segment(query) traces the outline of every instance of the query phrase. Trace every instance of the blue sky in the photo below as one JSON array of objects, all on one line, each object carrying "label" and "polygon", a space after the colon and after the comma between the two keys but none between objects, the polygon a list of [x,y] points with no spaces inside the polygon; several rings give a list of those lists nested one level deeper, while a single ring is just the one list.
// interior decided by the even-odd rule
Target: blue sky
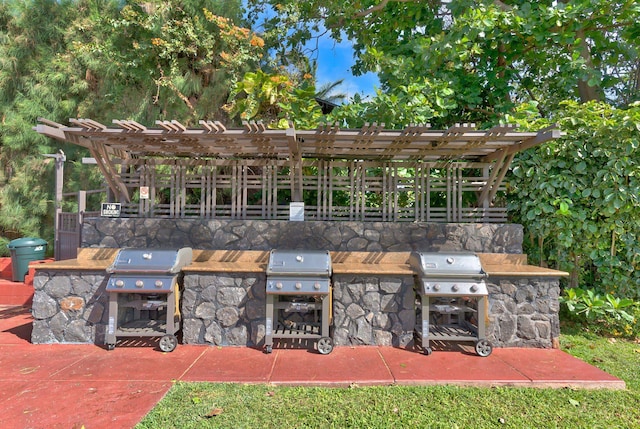
[{"label": "blue sky", "polygon": [[379,81],[377,77],[374,73],[370,73],[360,76],[354,76],[351,71],[351,67],[354,63],[353,51],[351,42],[344,40],[340,43],[337,43],[325,35],[319,42],[318,46],[317,88],[326,83],[334,82],[343,78],[344,82],[338,89],[339,92],[346,93],[349,97],[357,93],[363,96],[374,94],[374,88],[379,87]]},{"label": "blue sky", "polygon": [[[377,77],[374,73],[370,73],[360,76],[354,76],[351,71],[351,67],[354,63],[352,43],[344,38],[339,44],[329,37],[328,32],[324,32],[324,34],[318,41],[316,85],[319,89],[323,84],[334,82],[341,79],[345,82],[336,91],[347,94],[350,97],[357,93],[364,97],[368,95],[373,95],[375,88],[379,87],[379,81]],[[272,12],[268,10],[263,13],[265,18],[269,16]],[[312,40],[309,44],[311,46],[316,44],[316,40]],[[262,20],[258,18],[258,23]]]}]

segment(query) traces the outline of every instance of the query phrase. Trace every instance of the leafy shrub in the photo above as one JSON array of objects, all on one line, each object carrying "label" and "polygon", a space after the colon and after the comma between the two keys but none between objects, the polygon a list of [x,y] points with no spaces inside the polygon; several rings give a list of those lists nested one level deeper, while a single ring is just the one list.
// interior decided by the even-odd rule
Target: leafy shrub
[{"label": "leafy shrub", "polygon": [[601,335],[629,338],[640,338],[640,303],[627,298],[618,298],[611,294],[601,295],[592,289],[567,288],[559,298],[564,310],[561,315],[577,323],[581,324],[588,330]]},{"label": "leafy shrub", "polygon": [[591,285],[601,293],[612,293],[617,296],[640,300],[640,272],[638,268],[640,247],[640,103],[633,104],[626,109],[617,109],[601,103],[582,104],[567,102],[561,105],[552,118],[539,118],[523,107],[516,116],[509,118],[509,122],[517,122],[525,129],[538,130],[555,122],[566,135],[561,138],[520,153],[514,161],[509,182],[509,207],[512,221],[523,224],[527,232],[524,242],[525,250],[532,260],[552,267],[571,272],[571,286]]}]

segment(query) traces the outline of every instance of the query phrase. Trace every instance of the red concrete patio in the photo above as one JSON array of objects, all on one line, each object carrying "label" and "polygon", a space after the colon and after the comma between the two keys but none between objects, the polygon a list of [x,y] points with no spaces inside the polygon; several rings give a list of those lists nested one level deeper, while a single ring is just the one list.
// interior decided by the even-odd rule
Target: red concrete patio
[{"label": "red concrete patio", "polygon": [[271,355],[252,348],[180,345],[171,353],[162,353],[153,340],[133,340],[119,341],[114,351],[94,345],[35,345],[30,343],[32,317],[28,306],[1,306],[0,314],[0,428],[130,428],[139,422],[167,392],[174,381],[197,381],[343,387],[354,385],[425,385],[448,384],[472,386],[552,387],[625,389],[623,381],[559,350],[510,348],[494,350],[488,358],[477,357],[471,346],[449,351],[436,351],[429,357],[414,351],[388,347],[336,347],[330,355],[323,355],[304,349],[275,349]]}]

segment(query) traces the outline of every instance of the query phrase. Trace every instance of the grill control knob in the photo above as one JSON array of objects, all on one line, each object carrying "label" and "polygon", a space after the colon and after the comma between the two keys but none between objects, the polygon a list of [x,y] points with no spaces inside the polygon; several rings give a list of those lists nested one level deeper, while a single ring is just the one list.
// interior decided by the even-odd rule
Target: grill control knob
[{"label": "grill control knob", "polygon": [[452,288],[451,288],[453,292],[457,292],[459,289],[459,285],[457,284],[452,285]]},{"label": "grill control knob", "polygon": [[302,255],[297,255],[296,257],[296,261],[301,262],[303,262],[304,259]]},{"label": "grill control knob", "polygon": [[295,288],[299,290],[302,288],[302,283],[300,282],[296,282],[295,284]]},{"label": "grill control knob", "polygon": [[446,262],[449,264],[453,264],[455,260],[453,257],[447,257]]},{"label": "grill control knob", "polygon": [[139,288],[143,288],[144,286],[144,282],[142,280],[138,280],[135,282],[135,286]]},{"label": "grill control knob", "polygon": [[314,288],[315,290],[319,290],[321,288],[321,284],[319,282],[315,282],[314,284]]},{"label": "grill control knob", "polygon": [[162,280],[156,280],[155,285],[156,288],[162,288],[163,286],[163,284]]},{"label": "grill control knob", "polygon": [[118,287],[124,287],[124,281],[122,280],[118,280],[115,282],[115,286]]},{"label": "grill control knob", "polygon": [[477,284],[473,284],[470,288],[470,291],[473,292],[477,292],[478,290],[478,286]]},{"label": "grill control knob", "polygon": [[434,284],[433,286],[433,290],[435,291],[439,291],[441,288],[440,284]]},{"label": "grill control knob", "polygon": [[276,284],[276,288],[278,289],[282,289],[283,288],[283,284],[281,282],[277,282]]}]

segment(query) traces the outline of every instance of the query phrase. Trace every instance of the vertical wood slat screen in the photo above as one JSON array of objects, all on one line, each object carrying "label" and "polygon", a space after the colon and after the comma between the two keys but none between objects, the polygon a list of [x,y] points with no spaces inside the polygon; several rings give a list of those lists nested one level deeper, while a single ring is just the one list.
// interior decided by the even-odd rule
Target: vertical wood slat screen
[{"label": "vertical wood slat screen", "polygon": [[[506,222],[506,209],[476,201],[491,173],[490,164],[434,163],[420,161],[380,162],[361,160],[345,160],[303,159],[301,169],[302,193],[305,204],[305,220],[320,220],[452,222]],[[290,164],[284,160],[244,160],[222,161],[211,160],[203,165],[193,165],[187,162],[176,161],[172,165],[150,164],[129,167],[120,177],[134,196],[132,203],[123,203],[123,213],[130,217],[166,217],[173,218],[190,217],[246,219],[287,219],[292,195],[292,179]],[[135,200],[139,186],[149,186],[149,200]]]}]

